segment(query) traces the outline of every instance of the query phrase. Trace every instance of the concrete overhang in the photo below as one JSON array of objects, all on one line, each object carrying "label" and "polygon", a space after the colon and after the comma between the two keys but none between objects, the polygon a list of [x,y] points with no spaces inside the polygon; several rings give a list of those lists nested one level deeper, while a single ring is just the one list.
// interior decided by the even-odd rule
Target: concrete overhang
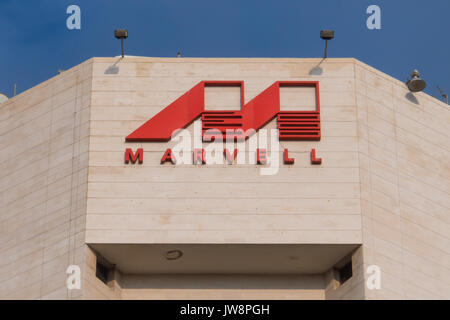
[{"label": "concrete overhang", "polygon": [[[270,274],[317,274],[324,273],[357,248],[360,244],[99,244],[90,244],[90,247],[123,273],[128,274]],[[178,250],[182,252],[182,256],[174,261],[166,258],[167,251]]]}]

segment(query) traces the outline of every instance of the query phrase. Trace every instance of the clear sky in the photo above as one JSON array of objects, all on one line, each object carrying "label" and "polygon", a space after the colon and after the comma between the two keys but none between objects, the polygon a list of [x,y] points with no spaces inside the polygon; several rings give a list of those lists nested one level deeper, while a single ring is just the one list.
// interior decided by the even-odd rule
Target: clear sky
[{"label": "clear sky", "polygon": [[[335,29],[335,39],[329,43],[328,57],[354,57],[404,82],[414,68],[418,68],[427,83],[426,92],[440,99],[437,84],[450,95],[450,0],[257,0],[130,0],[126,1],[106,0],[0,0],[0,28],[1,32],[0,59],[0,91],[12,97],[14,82],[18,85],[19,93],[57,74],[58,69],[67,69],[91,57],[115,56],[120,54],[120,42],[113,37],[113,30],[117,28],[128,28],[130,37],[125,41],[125,52],[129,55],[165,57],[175,57],[179,50],[183,57],[321,57],[325,46],[319,35],[320,29]],[[366,8],[373,3],[381,7],[381,30],[369,30],[366,26]],[[71,3],[81,7],[81,30],[68,30],[66,9]]]}]

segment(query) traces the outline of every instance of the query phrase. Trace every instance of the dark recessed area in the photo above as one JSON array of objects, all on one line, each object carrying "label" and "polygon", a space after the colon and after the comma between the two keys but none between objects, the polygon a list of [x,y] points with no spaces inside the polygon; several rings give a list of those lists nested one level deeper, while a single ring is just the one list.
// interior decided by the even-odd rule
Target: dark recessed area
[{"label": "dark recessed area", "polygon": [[352,277],[352,262],[350,259],[350,261],[346,263],[343,267],[337,269],[338,277],[338,279],[341,285],[342,284],[346,282],[346,281]]},{"label": "dark recessed area", "polygon": [[104,264],[103,264],[98,261],[97,260],[96,267],[96,277],[102,281],[103,283],[107,284],[111,278],[112,272],[112,268],[109,267]]}]

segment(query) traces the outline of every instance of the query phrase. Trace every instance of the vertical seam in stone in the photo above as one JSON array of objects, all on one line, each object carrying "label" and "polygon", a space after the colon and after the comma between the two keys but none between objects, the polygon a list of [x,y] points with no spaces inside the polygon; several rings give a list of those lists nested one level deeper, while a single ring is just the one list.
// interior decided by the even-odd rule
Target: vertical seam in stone
[{"label": "vertical seam in stone", "polygon": [[[74,162],[76,158],[75,155],[75,147],[79,141],[76,136],[76,128],[77,126],[76,119],[78,111],[78,91],[80,83],[79,79],[82,66],[77,72],[75,87],[75,96],[73,117],[73,121],[72,152],[72,163],[71,167],[70,188],[69,217],[68,240],[68,253],[67,251],[68,258],[68,262],[67,266],[69,266],[74,259],[71,259],[71,252],[74,253],[75,251],[75,228],[72,232],[72,209],[74,193],[74,188],[73,184],[74,178]],[[75,207],[76,205],[77,199],[78,183],[75,189]],[[71,298],[70,297],[70,291],[67,287],[67,299]],[[73,246],[71,245],[73,241]],[[78,147],[79,150],[79,144]]]},{"label": "vertical seam in stone", "polygon": [[[366,103],[366,120],[367,142],[367,147],[368,155],[367,153],[368,163],[368,172],[370,191],[370,200],[368,201],[370,210],[370,227],[371,233],[370,237],[371,247],[371,257],[375,256],[374,255],[375,246],[374,242],[375,236],[374,226],[373,209],[373,197],[372,172],[371,168],[370,145],[371,147],[370,138],[370,130],[368,122],[369,109]],[[364,80],[364,84],[366,88],[366,91],[364,97],[367,102],[367,83],[365,78]],[[375,291],[375,297],[378,298],[378,293],[379,292]],[[369,70],[365,69],[364,72],[372,72]]]},{"label": "vertical seam in stone", "polygon": [[[361,172],[360,151],[360,142],[359,137],[360,139],[359,130],[359,112],[357,95],[356,84],[356,75],[357,65],[355,60],[353,60],[353,84],[354,102],[356,110],[356,121],[357,127],[356,125],[357,135],[357,156],[359,168],[358,172],[359,188],[359,193],[360,217],[361,239],[362,243],[364,238],[363,234],[364,232],[363,225],[363,215],[361,202],[362,190]],[[360,246],[361,249],[362,261],[361,261],[363,273],[363,295],[362,299],[364,299],[366,295],[365,292],[365,283],[364,260],[364,254],[363,245]]]},{"label": "vertical seam in stone", "polygon": [[400,228],[399,233],[400,231],[401,255],[401,268],[402,272],[401,287],[402,294],[404,299],[406,298],[404,287],[404,282],[403,275],[405,274],[404,269],[405,264],[404,261],[403,227],[402,215],[400,206],[401,206],[400,194],[399,175],[398,139],[397,136],[397,124],[396,113],[397,113],[394,101],[394,85],[393,83],[391,88],[392,92],[392,103],[393,107],[394,125],[395,150],[396,166],[396,171],[397,189],[398,205],[397,212],[400,224]]},{"label": "vertical seam in stone", "polygon": [[44,228],[45,232],[41,235],[43,235],[42,240],[42,251],[41,270],[40,293],[40,299],[42,299],[44,278],[45,251],[46,245],[46,240],[48,232],[46,231],[48,212],[48,205],[49,197],[48,199],[49,185],[50,163],[52,147],[52,133],[53,119],[54,97],[54,81],[52,81],[51,85],[50,83],[51,89],[50,117],[49,138],[49,144],[47,158],[47,166],[46,185],[46,189],[44,223]]}]

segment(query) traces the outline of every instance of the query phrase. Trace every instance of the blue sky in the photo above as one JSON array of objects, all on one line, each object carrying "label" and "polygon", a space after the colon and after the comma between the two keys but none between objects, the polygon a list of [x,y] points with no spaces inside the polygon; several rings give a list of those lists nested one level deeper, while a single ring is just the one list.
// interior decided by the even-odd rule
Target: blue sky
[{"label": "blue sky", "polygon": [[[120,42],[113,37],[113,30],[117,28],[128,28],[129,36],[125,43],[126,54],[142,56],[174,57],[179,50],[184,57],[319,57],[323,55],[324,44],[319,35],[320,29],[332,29],[336,31],[335,39],[329,43],[328,57],[354,57],[403,81],[414,68],[418,68],[427,83],[427,93],[440,99],[437,84],[450,95],[450,43],[448,33],[450,29],[450,0],[444,0],[279,0],[275,1],[233,0],[220,1],[212,0],[131,0],[125,1],[103,0],[0,0],[0,29],[2,33],[0,56],[0,91],[12,97],[14,83],[18,84],[19,93],[57,74],[57,69],[67,69],[93,56],[115,56],[120,54]],[[374,3],[381,7],[381,30],[369,30],[366,26],[366,7]],[[81,30],[68,30],[66,26],[66,9],[71,3],[81,7]]]}]

